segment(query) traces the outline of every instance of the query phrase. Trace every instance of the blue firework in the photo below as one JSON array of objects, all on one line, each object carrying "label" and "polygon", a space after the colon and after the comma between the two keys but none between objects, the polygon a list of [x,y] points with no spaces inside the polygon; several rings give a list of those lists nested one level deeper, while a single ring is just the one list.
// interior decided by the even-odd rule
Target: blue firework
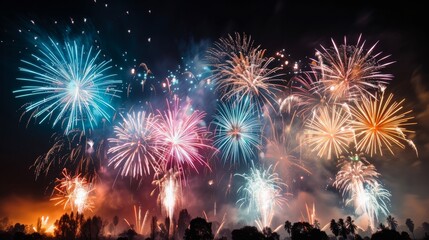
[{"label": "blue firework", "polygon": [[231,161],[231,164],[240,163],[240,160],[246,163],[253,158],[256,157],[255,152],[258,148],[260,144],[261,124],[256,114],[257,114],[247,98],[240,101],[236,101],[231,104],[222,104],[219,108],[217,116],[216,114],[213,121],[216,127],[216,132],[214,144],[222,153],[222,158],[224,162]]},{"label": "blue firework", "polygon": [[25,112],[33,112],[32,116],[42,123],[51,119],[53,120],[53,127],[60,123],[65,130],[66,135],[71,129],[80,128],[84,131],[97,125],[98,121],[102,118],[109,120],[111,111],[113,108],[110,104],[112,97],[117,97],[118,91],[115,86],[122,81],[114,79],[115,74],[109,74],[110,65],[111,60],[103,61],[98,58],[101,51],[93,51],[92,47],[86,48],[84,45],[80,46],[75,42],[65,42],[64,45],[60,45],[50,38],[48,43],[43,43],[37,54],[32,54],[33,59],[31,61],[21,60],[24,66],[18,69],[26,75],[17,79],[26,83],[21,89],[14,91],[17,98],[36,98],[25,107]]}]

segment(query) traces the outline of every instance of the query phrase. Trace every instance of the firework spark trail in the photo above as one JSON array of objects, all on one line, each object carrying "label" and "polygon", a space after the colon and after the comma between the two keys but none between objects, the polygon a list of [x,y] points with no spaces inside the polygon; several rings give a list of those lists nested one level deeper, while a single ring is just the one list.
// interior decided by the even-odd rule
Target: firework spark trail
[{"label": "firework spark trail", "polygon": [[237,33],[235,41],[230,35],[228,39],[222,39],[214,45],[216,46],[208,51],[208,59],[211,63],[213,74],[212,78],[215,80],[216,89],[222,93],[221,100],[229,101],[232,99],[240,99],[244,97],[250,98],[251,102],[256,104],[260,113],[265,105],[267,105],[274,109],[273,103],[276,103],[276,93],[279,93],[285,86],[280,83],[284,80],[280,79],[281,74],[275,73],[281,69],[278,67],[270,68],[271,63],[275,60],[271,57],[265,57],[265,50],[260,50],[259,47],[253,48],[250,39],[248,42],[246,36],[243,37],[243,43],[241,43],[241,37]]},{"label": "firework spark trail", "polygon": [[391,193],[387,190],[380,184],[376,183],[375,185],[369,185],[365,186],[363,193],[358,196],[352,196],[351,200],[352,199],[358,198],[358,204],[357,211],[360,210],[368,216],[370,223],[371,228],[375,230],[375,223],[378,221],[380,213],[387,216],[389,212],[388,205],[390,202]]},{"label": "firework spark trail", "polygon": [[349,125],[349,116],[344,112],[342,108],[338,108],[335,104],[332,108],[325,107],[319,110],[314,119],[308,119],[306,124],[305,135],[305,141],[312,150],[317,151],[317,154],[320,158],[325,156],[329,159],[334,155],[338,158],[342,152],[347,152],[348,146],[353,137],[353,133]]},{"label": "firework spark trail", "polygon": [[158,186],[152,191],[151,195],[153,195],[157,189],[159,190],[158,201],[165,212],[167,216],[172,221],[174,217],[174,210],[177,208],[181,201],[182,190],[181,181],[182,173],[178,171],[174,172],[173,169],[170,169],[163,174],[161,172],[157,172],[154,177],[152,184]]},{"label": "firework spark trail", "polygon": [[[293,85],[290,87],[292,92],[291,95],[282,102],[281,107],[288,104],[292,104],[298,108],[298,115],[304,118],[304,119],[310,116],[314,117],[320,108],[326,107],[330,105],[330,101],[329,97],[327,98],[322,88],[322,84],[318,78],[317,74],[314,70],[313,72],[308,72],[301,76],[294,77],[291,81]],[[293,100],[291,103],[291,98]]]},{"label": "firework spark trail", "polygon": [[167,100],[168,109],[162,113],[159,110],[159,118],[155,125],[158,137],[157,142],[157,146],[160,150],[162,154],[161,163],[161,167],[164,171],[169,169],[172,167],[177,171],[182,171],[185,164],[198,172],[196,164],[200,164],[209,167],[200,152],[203,149],[214,149],[209,143],[210,142],[209,133],[206,128],[202,125],[205,114],[204,112],[196,110],[191,113],[186,112],[187,108],[183,109],[179,109],[179,102],[177,97],[171,107]]},{"label": "firework spark trail", "polygon": [[245,179],[246,183],[238,189],[238,193],[242,193],[243,197],[238,200],[237,203],[241,207],[246,204],[248,212],[252,211],[256,211],[258,216],[255,221],[260,230],[266,227],[270,227],[274,214],[275,207],[280,207],[287,202],[282,193],[283,189],[286,185],[278,175],[279,174],[272,172],[275,170],[275,166],[271,165],[266,169],[258,169],[254,167],[250,169],[250,174],[235,174]]},{"label": "firework spark trail", "polygon": [[231,161],[231,165],[239,164],[241,159],[243,163],[247,163],[256,156],[255,151],[259,148],[261,140],[260,133],[261,126],[260,121],[247,98],[240,101],[236,101],[232,104],[222,104],[219,109],[217,114],[214,117],[213,123],[216,127],[214,144],[222,153],[222,158],[224,162]]},{"label": "firework spark trail", "polygon": [[[33,227],[33,229],[34,231],[42,234],[45,233],[53,234],[55,229],[55,225],[53,224],[50,225],[48,224],[49,220],[49,216],[40,216],[42,217],[38,219],[38,224],[37,222],[36,227]],[[40,224],[39,222],[40,220]]]},{"label": "firework spark trail", "polygon": [[297,168],[309,174],[311,174],[310,170],[305,167],[301,160],[302,159],[297,159],[293,154],[293,150],[290,150],[288,141],[282,137],[279,138],[281,139],[268,140],[267,143],[265,157],[267,159],[274,160],[283,166],[284,165],[289,169],[292,167]]},{"label": "firework spark trail", "polygon": [[47,175],[51,170],[51,168],[64,168],[73,169],[75,173],[84,175],[89,181],[93,181],[98,175],[98,171],[101,165],[101,162],[104,158],[106,146],[105,139],[99,136],[101,134],[95,134],[91,131],[87,131],[85,135],[83,131],[77,130],[71,130],[68,135],[54,133],[52,137],[54,143],[46,153],[38,157],[32,166],[35,171],[36,179],[42,174]]},{"label": "firework spark trail", "polygon": [[135,225],[130,224],[130,223],[125,217],[124,220],[130,229],[134,229],[137,233],[142,235],[143,233],[144,228],[149,212],[149,210],[147,210],[142,220],[142,217],[141,206],[138,207],[138,212],[136,207],[135,204],[133,208],[134,210]]},{"label": "firework spark trail", "polygon": [[318,51],[320,57],[316,60],[317,64],[313,67],[322,73],[324,89],[334,100],[347,100],[345,101],[355,100],[360,96],[373,96],[369,89],[376,89],[381,85],[385,85],[394,77],[390,74],[384,74],[379,71],[393,62],[382,63],[389,56],[380,58],[381,53],[372,54],[376,44],[372,46],[369,50],[365,51],[365,41],[361,42],[361,35],[355,46],[348,45],[345,37],[344,44],[337,47],[336,43],[332,40],[333,47],[327,49],[321,46],[323,51]]},{"label": "firework spark trail", "polygon": [[83,213],[86,209],[91,211],[94,207],[94,197],[92,193],[94,190],[93,186],[89,183],[88,183],[86,179],[79,176],[71,177],[68,173],[65,168],[62,173],[63,177],[62,179],[57,179],[57,184],[54,189],[57,196],[50,198],[51,201],[56,201],[55,206],[59,205],[63,205],[65,210],[68,206],[73,212],[75,208],[79,213]]},{"label": "firework spark trail", "polygon": [[134,178],[138,178],[151,173],[151,169],[156,172],[158,167],[157,161],[162,156],[156,145],[156,142],[159,137],[157,132],[154,126],[157,118],[150,114],[146,114],[146,112],[131,113],[133,114],[127,114],[127,118],[123,117],[123,122],[114,127],[115,138],[108,138],[109,143],[114,145],[107,152],[110,156],[108,166],[113,165],[115,169],[120,167],[120,174],[123,176],[130,176]]},{"label": "firework spark trail", "polygon": [[42,43],[42,47],[40,50],[40,55],[33,54],[34,60],[30,61],[22,60],[26,67],[21,67],[20,71],[31,76],[27,78],[17,78],[18,80],[23,81],[29,84],[14,92],[18,98],[37,97],[41,97],[41,99],[34,101],[25,107],[25,112],[37,112],[31,116],[35,118],[41,117],[39,124],[54,117],[53,126],[63,121],[66,123],[65,130],[66,135],[73,129],[79,127],[84,133],[88,125],[92,129],[96,126],[99,118],[110,119],[109,109],[114,110],[109,102],[111,97],[117,97],[117,94],[120,90],[115,89],[116,85],[121,84],[121,80],[113,80],[114,74],[105,74],[112,67],[108,66],[111,61],[101,61],[98,59],[100,51],[93,53],[91,46],[88,51],[84,46],[79,47],[76,42],[73,43],[65,42],[64,46],[59,45],[51,38],[49,43]]},{"label": "firework spark trail", "polygon": [[383,92],[380,98],[372,99],[363,99],[359,102],[356,100],[354,106],[351,106],[351,110],[353,117],[351,125],[356,134],[357,141],[356,149],[372,155],[377,154],[383,155],[382,147],[385,147],[394,155],[392,148],[393,144],[403,148],[406,146],[400,140],[407,141],[404,134],[413,132],[404,127],[415,124],[408,121],[414,118],[408,115],[411,111],[403,111],[402,108],[403,99],[399,102],[393,101],[393,94],[390,94],[386,99]]},{"label": "firework spark trail", "polygon": [[344,198],[346,198],[348,202],[353,201],[356,208],[358,206],[362,194],[365,194],[365,186],[376,186],[378,183],[378,178],[380,175],[376,170],[375,166],[368,163],[364,157],[357,154],[353,156],[349,157],[349,159],[344,158],[339,162],[340,169],[336,175],[335,182],[334,180],[333,186],[340,190]]}]

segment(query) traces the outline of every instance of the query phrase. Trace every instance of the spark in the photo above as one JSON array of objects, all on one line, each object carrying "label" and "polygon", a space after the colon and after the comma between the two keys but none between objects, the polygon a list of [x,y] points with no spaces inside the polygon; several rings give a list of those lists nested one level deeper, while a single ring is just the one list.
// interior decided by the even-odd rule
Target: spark
[{"label": "spark", "polygon": [[379,71],[393,62],[382,63],[387,57],[380,57],[381,53],[372,54],[376,45],[375,43],[369,50],[365,50],[365,41],[361,42],[361,35],[357,41],[356,45],[348,45],[345,37],[344,44],[339,46],[332,40],[332,47],[327,49],[321,45],[322,50],[316,61],[315,69],[323,73],[322,80],[326,92],[336,100],[351,100],[355,99],[359,96],[372,96],[370,89],[377,89],[380,84],[386,85],[392,78],[392,74],[384,74]]},{"label": "spark", "polygon": [[158,172],[154,177],[152,184],[158,186],[152,191],[151,195],[153,195],[157,189],[159,190],[158,201],[166,215],[172,221],[174,217],[174,212],[180,203],[181,199],[182,190],[181,181],[181,172],[177,171],[173,171],[173,169],[170,169],[164,173]]},{"label": "spark", "polygon": [[352,127],[355,132],[357,140],[356,149],[372,155],[377,154],[383,155],[382,147],[385,147],[394,155],[392,148],[393,144],[403,148],[406,146],[400,141],[407,141],[404,134],[412,132],[404,127],[415,124],[408,121],[414,118],[408,115],[411,111],[403,111],[402,103],[404,102],[404,99],[399,102],[393,101],[393,94],[389,94],[387,98],[384,97],[384,93],[382,93],[380,98],[372,99],[363,99],[359,102],[355,102],[354,106],[351,106],[351,111],[354,119],[352,122]]},{"label": "spark", "polygon": [[[354,200],[356,206],[364,191],[364,187],[369,185],[374,186],[378,184],[378,178],[380,175],[376,170],[375,166],[366,161],[364,156],[356,154],[349,157],[348,159],[343,157],[339,164],[340,168],[336,176],[333,186],[340,190],[343,196],[348,199],[348,201]],[[355,199],[351,199],[352,195]]]},{"label": "spark", "polygon": [[182,171],[184,164],[185,164],[197,171],[196,163],[208,166],[200,152],[203,149],[212,149],[211,145],[208,144],[209,140],[209,133],[206,128],[202,124],[205,113],[197,110],[187,114],[188,106],[183,109],[180,108],[178,99],[176,97],[172,107],[167,101],[167,111],[162,112],[158,111],[159,119],[155,125],[158,137],[157,145],[162,153],[162,166],[165,170],[175,166],[175,170]]},{"label": "spark", "polygon": [[345,114],[342,108],[338,108],[334,105],[331,109],[325,107],[319,110],[314,119],[308,119],[307,121],[305,133],[305,140],[308,145],[313,151],[317,151],[317,155],[320,157],[326,156],[329,160],[334,154],[337,158],[341,153],[349,151],[347,149],[348,145],[353,138],[353,133],[349,126],[349,116]]},{"label": "spark", "polygon": [[117,97],[115,86],[122,82],[119,80],[113,80],[114,74],[107,74],[107,71],[112,67],[108,64],[112,61],[100,61],[99,58],[100,51],[94,53],[91,46],[88,51],[83,44],[80,48],[76,42],[65,42],[63,47],[50,38],[50,43],[43,43],[39,53],[40,55],[33,54],[34,61],[20,60],[27,67],[19,67],[20,71],[31,76],[26,78],[22,77],[17,79],[31,85],[22,86],[21,89],[13,91],[17,98],[39,97],[39,99],[29,104],[25,107],[25,112],[36,112],[31,116],[35,118],[41,117],[40,123],[49,120],[53,117],[53,127],[61,122],[65,122],[65,134],[68,134],[71,130],[80,126],[83,132],[88,126],[93,129],[98,123],[98,118],[110,119],[109,109],[114,110],[109,102],[112,97]]},{"label": "spark", "polygon": [[252,103],[256,103],[259,111],[262,110],[263,105],[267,104],[274,110],[273,102],[275,103],[276,94],[283,89],[282,80],[278,78],[282,75],[275,73],[282,68],[277,67],[271,68],[268,66],[274,61],[274,57],[265,57],[265,50],[260,50],[259,47],[253,47],[253,41],[244,34],[242,38],[237,32],[234,39],[230,34],[228,38],[222,38],[217,42],[213,48],[209,49],[207,58],[213,68],[212,70],[213,74],[212,78],[215,82],[217,90],[222,93],[221,100],[241,99],[248,96]]},{"label": "spark", "polygon": [[217,114],[214,117],[213,123],[216,127],[214,144],[222,153],[222,158],[224,162],[230,160],[232,165],[240,163],[240,159],[243,163],[248,163],[255,155],[255,150],[259,148],[260,143],[261,125],[251,104],[246,98],[241,101],[236,101],[232,104],[221,104]]},{"label": "spark", "polygon": [[143,218],[142,219],[142,215],[141,206],[138,207],[138,211],[137,209],[135,205],[133,207],[134,211],[135,225],[131,224],[130,223],[125,217],[124,220],[127,224],[129,228],[134,229],[137,233],[142,235],[143,233],[144,228],[149,212],[149,210],[147,210]]},{"label": "spark", "polygon": [[[369,185],[365,186],[363,193],[359,195],[358,202],[358,209],[359,209],[368,216],[370,223],[371,228],[375,230],[375,223],[378,221],[380,213],[387,216],[389,212],[388,205],[390,202],[391,193],[382,186],[382,185],[378,183],[374,185]],[[352,198],[356,198],[354,195]]]},{"label": "spark", "polygon": [[301,76],[297,76],[293,78],[292,83],[296,82],[296,84],[293,84],[291,88],[292,92],[290,98],[295,98],[292,104],[298,108],[298,114],[304,118],[308,118],[310,115],[314,117],[318,110],[322,108],[330,105],[330,99],[326,97],[325,93],[321,87],[321,83],[317,76],[316,72],[309,72]]},{"label": "spark", "polygon": [[108,166],[113,165],[115,169],[120,168],[120,174],[123,176],[130,176],[134,178],[138,178],[150,174],[152,170],[156,171],[158,167],[157,161],[159,160],[161,154],[158,149],[156,143],[158,137],[156,129],[154,125],[157,119],[156,117],[143,111],[131,114],[127,114],[127,118],[123,117],[123,122],[114,127],[115,138],[108,138],[109,143],[113,145],[107,152],[110,156]]},{"label": "spark", "polygon": [[83,213],[86,209],[91,211],[94,207],[94,197],[92,193],[94,189],[92,184],[88,183],[86,179],[79,176],[71,177],[65,168],[62,173],[63,177],[62,179],[57,179],[57,184],[54,189],[56,196],[49,199],[52,201],[56,201],[55,206],[59,205],[63,205],[65,210],[68,206],[73,212],[75,208],[79,213]]},{"label": "spark", "polygon": [[250,170],[250,174],[235,174],[245,179],[246,183],[238,189],[238,193],[242,193],[243,197],[238,200],[237,203],[241,207],[247,204],[247,212],[256,211],[259,217],[255,221],[260,230],[266,227],[270,227],[272,220],[274,216],[276,207],[280,207],[286,202],[286,198],[282,194],[283,189],[286,185],[275,171],[275,166],[271,165],[266,169],[260,169],[253,167]]}]

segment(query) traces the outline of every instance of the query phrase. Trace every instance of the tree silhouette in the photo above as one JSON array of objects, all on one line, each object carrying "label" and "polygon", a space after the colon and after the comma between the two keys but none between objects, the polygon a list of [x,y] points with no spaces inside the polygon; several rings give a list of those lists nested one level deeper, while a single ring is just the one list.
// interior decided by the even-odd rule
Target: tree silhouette
[{"label": "tree silhouette", "polygon": [[409,218],[407,218],[406,221],[406,223],[405,223],[409,230],[412,234],[413,235],[413,239],[415,239],[414,232],[414,225],[413,221]]},{"label": "tree silhouette", "polygon": [[188,209],[182,209],[179,214],[178,223],[178,238],[182,240],[185,233],[185,231],[188,227],[190,223],[191,219],[191,217],[187,210]]},{"label": "tree silhouette", "polygon": [[401,236],[397,231],[385,228],[375,233],[371,236],[371,240],[401,240]]},{"label": "tree silhouette", "polygon": [[339,234],[339,228],[337,222],[336,223],[335,219],[332,219],[330,223],[330,229],[336,238]]},{"label": "tree silhouette", "polygon": [[77,235],[77,231],[79,227],[83,221],[83,215],[82,215],[78,213],[74,214],[72,211],[70,215],[67,214],[67,213],[61,216],[61,218],[55,222],[55,235],[58,239],[63,240],[72,240],[76,239]]},{"label": "tree silhouette", "polygon": [[386,226],[382,223],[380,223],[378,229],[383,230],[387,229],[386,228]]},{"label": "tree silhouette", "polygon": [[207,223],[205,219],[198,217],[190,221],[190,228],[186,229],[184,239],[187,240],[213,240],[214,237],[211,230],[211,223]]},{"label": "tree silhouette", "polygon": [[293,224],[291,231],[291,239],[294,240],[304,240],[309,238],[310,234],[310,231],[314,228],[307,222],[297,222]]},{"label": "tree silhouette", "polygon": [[151,233],[150,235],[152,240],[156,240],[155,239],[158,234],[157,235],[158,231],[157,217],[155,216],[152,217],[151,226]]},{"label": "tree silhouette", "polygon": [[347,228],[343,219],[341,218],[340,218],[337,223],[339,228],[339,235],[340,235],[345,239],[347,239],[347,235],[348,233]]},{"label": "tree silhouette", "polygon": [[319,229],[320,229],[320,224],[318,220],[316,219],[315,218],[313,225],[314,228]]},{"label": "tree silhouette", "polygon": [[259,232],[257,228],[253,226],[245,226],[244,228],[238,229],[233,230],[231,234],[232,234],[232,240],[263,240],[264,238],[263,234],[260,232]]},{"label": "tree silhouette", "polygon": [[280,236],[275,232],[273,232],[271,228],[267,227],[265,227],[262,232],[263,235],[265,240],[279,240]]},{"label": "tree silhouette", "polygon": [[396,229],[398,225],[396,220],[390,215],[389,215],[386,220],[387,220],[388,225],[390,229],[396,231]]},{"label": "tree silhouette", "polygon": [[102,221],[101,217],[95,216],[91,217],[93,218],[89,218],[82,223],[80,227],[80,230],[81,238],[89,240],[99,239],[100,234],[102,226]]},{"label": "tree silhouette", "polygon": [[285,223],[284,227],[286,231],[289,235],[289,237],[291,236],[291,232],[292,224],[291,222],[287,220]]},{"label": "tree silhouette", "polygon": [[354,220],[349,216],[347,216],[345,224],[346,224],[347,232],[353,235],[355,235],[355,234],[357,227],[354,223]]}]

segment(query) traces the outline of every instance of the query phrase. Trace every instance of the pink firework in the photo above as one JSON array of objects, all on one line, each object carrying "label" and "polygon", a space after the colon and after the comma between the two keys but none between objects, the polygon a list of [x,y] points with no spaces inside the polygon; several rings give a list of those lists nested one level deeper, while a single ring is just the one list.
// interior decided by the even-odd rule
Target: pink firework
[{"label": "pink firework", "polygon": [[165,170],[172,168],[181,171],[184,165],[187,165],[197,171],[197,167],[196,164],[199,164],[208,166],[201,152],[202,150],[212,148],[209,144],[209,133],[204,125],[203,119],[206,113],[197,110],[193,111],[187,107],[183,108],[183,109],[179,107],[178,99],[174,99],[171,107],[167,100],[167,111],[163,112],[159,111],[160,119],[155,125],[159,137],[157,143],[162,154],[160,163],[162,168]]}]

